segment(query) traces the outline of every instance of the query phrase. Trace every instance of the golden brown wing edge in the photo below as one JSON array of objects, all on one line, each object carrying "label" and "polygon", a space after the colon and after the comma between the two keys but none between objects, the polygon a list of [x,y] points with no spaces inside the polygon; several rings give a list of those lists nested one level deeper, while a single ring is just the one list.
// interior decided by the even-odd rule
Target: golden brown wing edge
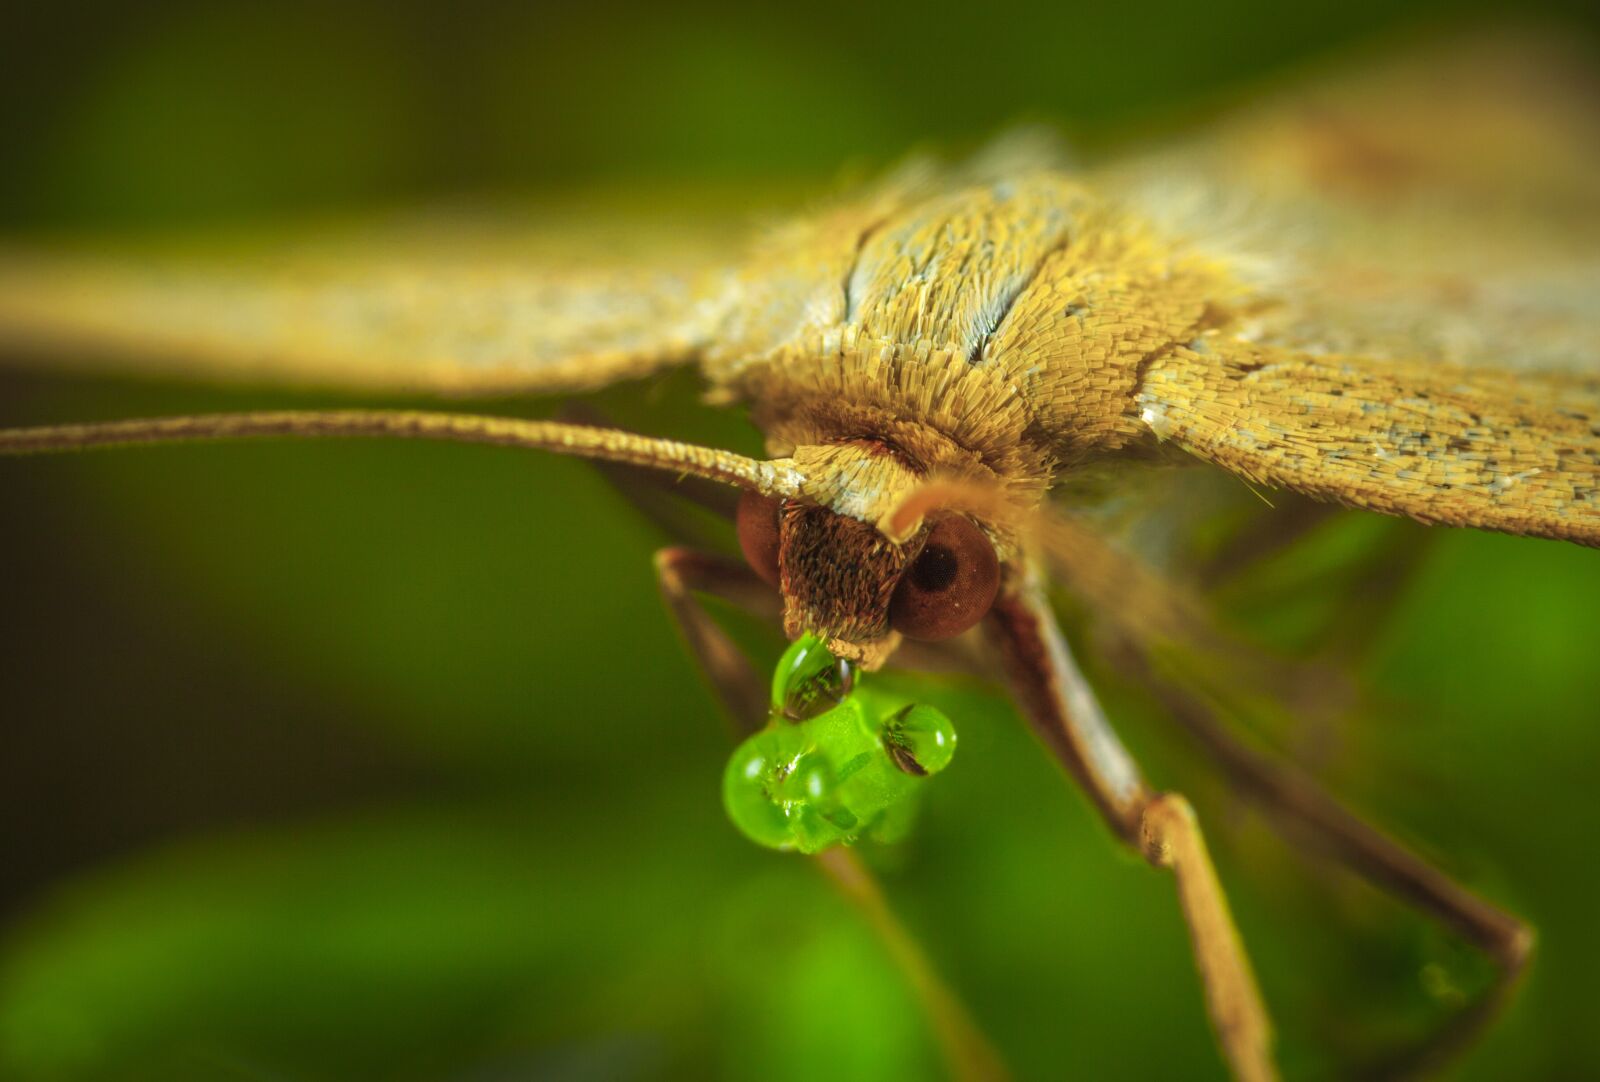
[{"label": "golden brown wing edge", "polygon": [[1600,381],[1567,376],[1502,373],[1348,356],[1319,356],[1236,343],[1205,352],[1181,348],[1150,366],[1137,398],[1142,420],[1161,438],[1252,483],[1288,489],[1316,499],[1436,523],[1600,545]]},{"label": "golden brown wing edge", "polygon": [[0,245],[0,364],[66,372],[172,376],[196,381],[368,392],[470,395],[584,392],[695,359],[725,289],[738,241],[726,221],[702,229],[670,228],[648,238],[620,219],[596,222],[591,241],[580,224],[559,223],[548,237],[520,222],[503,229],[432,224],[329,230],[298,228],[280,238],[251,236],[245,242],[201,236],[143,244]]}]

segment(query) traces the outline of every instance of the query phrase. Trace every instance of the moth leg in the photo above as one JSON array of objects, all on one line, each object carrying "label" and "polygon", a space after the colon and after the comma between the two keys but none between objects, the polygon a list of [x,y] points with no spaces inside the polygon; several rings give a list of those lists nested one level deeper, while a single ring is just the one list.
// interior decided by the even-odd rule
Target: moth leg
[{"label": "moth leg", "polygon": [[1159,697],[1167,711],[1195,738],[1203,750],[1222,767],[1237,790],[1263,807],[1276,827],[1296,832],[1357,874],[1441,922],[1486,953],[1498,966],[1496,983],[1431,1038],[1384,1067],[1384,1073],[1406,1073],[1435,1069],[1466,1048],[1509,1001],[1533,949],[1534,931],[1519,918],[1491,904],[1342,805],[1313,778],[1291,764],[1248,745],[1221,720],[1216,709],[1199,694],[1180,687],[1151,670],[1150,660],[1131,643],[1125,643],[1118,660]]},{"label": "moth leg", "polygon": [[[676,546],[658,551],[656,562],[661,589],[694,654],[731,713],[738,736],[759,727],[768,712],[767,689],[747,659],[694,596],[697,591],[714,595],[761,615],[777,615],[777,594],[740,560]],[[880,885],[859,858],[847,849],[833,848],[815,856],[814,865],[864,918],[916,993],[955,1078],[972,1082],[991,1082],[1008,1077],[1002,1061],[953,991],[944,983],[914,935],[897,919]]]},{"label": "moth leg", "polygon": [[1278,1078],[1271,1054],[1272,1036],[1271,1025],[1243,945],[1192,806],[1180,793],[1162,793],[1150,799],[1141,817],[1141,849],[1152,865],[1172,869],[1213,1023],[1235,1076],[1244,1082],[1256,1082]]},{"label": "moth leg", "polygon": [[711,594],[758,614],[777,615],[779,601],[774,591],[740,560],[676,545],[657,551],[655,558],[658,582],[664,598],[699,665],[728,712],[736,734],[744,735],[760,727],[769,714],[768,690],[744,654],[694,595],[698,592]]},{"label": "moth leg", "polygon": [[[1311,843],[1355,872],[1446,924],[1490,956],[1499,966],[1497,983],[1402,1063],[1386,1065],[1389,1070],[1440,1064],[1467,1046],[1508,1001],[1532,949],[1533,933],[1525,923],[1486,902],[1340,804],[1307,773],[1246,744],[1220,718],[1206,696],[1162,661],[1171,658],[1170,645],[1198,651],[1200,657],[1215,657],[1204,613],[1145,565],[1083,531],[1056,534],[1071,543],[1057,544],[1051,554],[1057,561],[1077,560],[1076,566],[1061,565],[1064,578],[1103,607],[1116,603],[1113,596],[1089,594],[1106,582],[1116,583],[1129,596],[1154,598],[1146,607],[1158,612],[1166,595],[1183,602],[1182,619],[1153,621],[1119,620],[1109,631],[1105,654],[1159,697],[1168,711],[1228,774],[1238,792],[1264,807],[1275,826],[1296,828]],[[1293,679],[1279,682],[1279,696],[1304,712],[1319,698],[1347,698],[1342,682],[1308,680],[1319,668]],[[1432,536],[1426,530],[1403,531],[1389,560],[1376,562],[1366,573],[1376,576],[1407,573]],[[1264,667],[1254,675],[1264,680],[1274,675]]]},{"label": "moth leg", "polygon": [[1152,793],[1107,721],[1089,685],[1077,667],[1039,584],[1007,582],[989,617],[989,627],[1007,667],[1014,693],[1036,732],[1090,796],[1113,830],[1155,866],[1172,870],[1215,1033],[1234,1076],[1252,1082],[1278,1077],[1271,1056],[1271,1025],[1193,809],[1179,793]]}]

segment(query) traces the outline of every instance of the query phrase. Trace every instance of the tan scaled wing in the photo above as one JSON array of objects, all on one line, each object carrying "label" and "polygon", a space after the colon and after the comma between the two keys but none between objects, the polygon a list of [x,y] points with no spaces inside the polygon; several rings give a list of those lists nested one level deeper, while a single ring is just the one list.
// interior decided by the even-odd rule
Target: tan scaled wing
[{"label": "tan scaled wing", "polygon": [[0,363],[176,375],[199,379],[407,393],[480,394],[583,391],[694,360],[726,302],[745,222],[741,213],[690,196],[659,211],[588,195],[530,208],[396,215],[350,222],[152,242],[0,244]]},{"label": "tan scaled wing", "polygon": [[1322,84],[1222,125],[1205,139],[1141,161],[1119,174],[1133,197],[1258,282],[1261,300],[1232,325],[1151,360],[1138,391],[1141,418],[1160,437],[1255,482],[1420,520],[1600,544],[1600,87],[1591,60],[1549,40],[1503,35],[1476,39],[1355,78]]}]

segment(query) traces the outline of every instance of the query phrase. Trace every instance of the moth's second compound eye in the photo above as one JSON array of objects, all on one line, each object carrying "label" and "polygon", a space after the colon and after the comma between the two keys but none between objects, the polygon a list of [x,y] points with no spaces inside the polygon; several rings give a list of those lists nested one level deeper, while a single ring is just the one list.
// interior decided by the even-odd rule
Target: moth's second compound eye
[{"label": "moth's second compound eye", "polygon": [[951,638],[974,626],[989,611],[998,589],[1000,574],[998,559],[989,540],[978,526],[964,516],[952,515],[935,524],[917,558],[905,572],[890,602],[889,617],[891,626],[909,639],[935,641]]},{"label": "moth's second compound eye", "polygon": [[780,586],[779,555],[779,514],[782,502],[753,491],[745,491],[739,501],[736,514],[736,525],[739,544],[749,566],[764,580],[775,587]]}]

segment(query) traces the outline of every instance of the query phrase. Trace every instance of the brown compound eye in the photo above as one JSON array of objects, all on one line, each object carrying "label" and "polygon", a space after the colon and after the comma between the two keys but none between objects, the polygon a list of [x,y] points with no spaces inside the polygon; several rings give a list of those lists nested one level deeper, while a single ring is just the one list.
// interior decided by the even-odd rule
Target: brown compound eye
[{"label": "brown compound eye", "polygon": [[905,572],[890,602],[889,615],[890,626],[911,640],[936,641],[955,637],[975,625],[989,610],[997,592],[1000,576],[999,562],[992,545],[978,526],[964,516],[952,515],[935,523],[918,557]]},{"label": "brown compound eye", "polygon": [[741,496],[737,508],[735,520],[739,544],[747,563],[762,579],[775,587],[780,586],[779,555],[779,516],[781,501],[747,489]]}]

